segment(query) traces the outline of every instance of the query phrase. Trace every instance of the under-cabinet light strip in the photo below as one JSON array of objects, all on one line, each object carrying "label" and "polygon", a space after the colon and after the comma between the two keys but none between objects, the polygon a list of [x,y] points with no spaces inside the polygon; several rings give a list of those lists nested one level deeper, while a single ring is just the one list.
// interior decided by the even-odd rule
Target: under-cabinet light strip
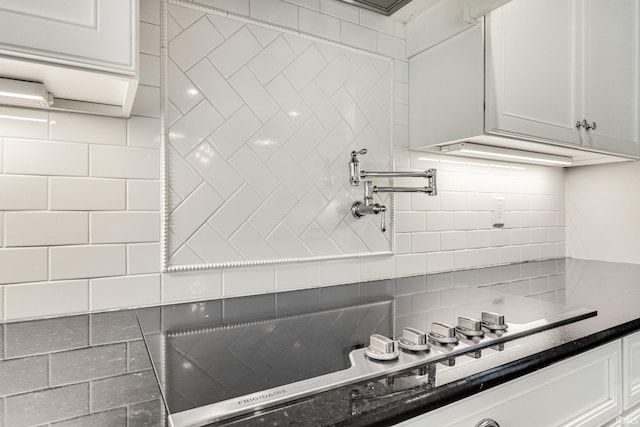
[{"label": "under-cabinet light strip", "polygon": [[573,160],[569,157],[557,156],[507,148],[487,146],[479,144],[463,143],[455,144],[441,147],[441,152],[447,154],[464,154],[474,156],[483,156],[501,159],[525,162],[545,163],[555,165],[571,165]]}]

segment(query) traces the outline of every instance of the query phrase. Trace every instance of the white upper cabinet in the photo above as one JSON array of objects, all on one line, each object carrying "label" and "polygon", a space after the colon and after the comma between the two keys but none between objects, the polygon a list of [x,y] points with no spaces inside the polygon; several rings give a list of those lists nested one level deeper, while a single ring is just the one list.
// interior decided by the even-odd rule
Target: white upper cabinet
[{"label": "white upper cabinet", "polygon": [[639,144],[640,120],[640,84],[639,59],[640,45],[640,0],[589,0],[584,2],[584,54],[582,60],[584,67],[584,113],[580,120],[585,119],[590,123],[596,122],[596,127],[584,133],[584,147],[633,155],[640,154]]},{"label": "white upper cabinet", "polygon": [[514,0],[486,16],[483,24],[478,24],[410,58],[409,136],[411,149],[437,151],[442,146],[462,141],[572,157],[574,165],[612,162],[640,156],[640,0]]},{"label": "white upper cabinet", "polygon": [[56,98],[53,108],[70,109],[101,114],[129,116],[137,85],[138,63],[138,0],[2,0],[0,11],[0,77],[42,82]]},{"label": "white upper cabinet", "polygon": [[576,65],[577,51],[576,5],[574,0],[516,0],[487,16],[486,61],[486,96],[487,100],[486,131],[491,133],[539,138],[573,144],[580,144],[580,134],[576,129],[577,113],[581,108],[579,72]]},{"label": "white upper cabinet", "polygon": [[134,30],[133,20],[137,18],[137,14],[133,7],[135,3],[130,0],[3,0],[0,12],[0,49],[6,53],[57,62],[135,74]]},{"label": "white upper cabinet", "polygon": [[[638,136],[640,119],[638,81],[640,74],[638,69],[639,51],[639,2],[635,0],[517,0],[490,14],[487,19],[486,58],[486,91],[487,110],[485,127],[488,133],[546,140],[563,144],[575,144],[587,149],[625,155],[640,156],[640,148]],[[584,123],[577,128],[577,122]]]}]

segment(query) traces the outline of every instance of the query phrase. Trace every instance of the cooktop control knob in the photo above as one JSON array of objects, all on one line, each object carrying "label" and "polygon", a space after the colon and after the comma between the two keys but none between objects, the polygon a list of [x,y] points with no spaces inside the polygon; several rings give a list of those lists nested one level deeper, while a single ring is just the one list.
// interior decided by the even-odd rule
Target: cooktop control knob
[{"label": "cooktop control knob", "polygon": [[402,337],[398,341],[398,345],[403,349],[411,351],[426,351],[430,349],[430,345],[427,341],[427,337],[425,333],[414,328],[407,327],[403,329]]},{"label": "cooktop control knob", "polygon": [[465,337],[470,339],[476,337],[480,337],[484,336],[484,332],[482,330],[482,324],[480,320],[468,317],[460,316],[458,319],[458,323],[456,327],[457,332]]},{"label": "cooktop control knob", "polygon": [[365,350],[365,355],[374,360],[386,361],[398,358],[399,354],[395,341],[389,338],[379,334],[374,334],[370,336],[370,345]]},{"label": "cooktop control knob", "polygon": [[431,331],[429,334],[429,339],[436,343],[444,345],[451,344],[457,344],[459,340],[456,336],[456,331],[455,327],[445,323],[433,322],[432,325]]},{"label": "cooktop control knob", "polygon": [[481,317],[482,327],[486,328],[491,331],[505,331],[508,327],[504,320],[504,315],[492,312],[482,312]]}]

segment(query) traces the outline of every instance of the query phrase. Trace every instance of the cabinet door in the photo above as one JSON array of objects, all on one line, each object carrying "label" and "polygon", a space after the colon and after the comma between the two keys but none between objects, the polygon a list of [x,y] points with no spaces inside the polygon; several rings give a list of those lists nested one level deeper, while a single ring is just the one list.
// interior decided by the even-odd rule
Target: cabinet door
[{"label": "cabinet door", "polygon": [[565,144],[580,144],[580,133],[576,128],[576,112],[582,110],[579,78],[581,74],[577,68],[577,37],[580,33],[576,19],[576,0],[515,0],[488,15],[486,47],[486,99],[487,105],[485,128],[487,133],[521,136],[531,139],[545,140]]},{"label": "cabinet door", "polygon": [[584,42],[584,61],[585,73],[584,92],[585,100],[584,117],[587,121],[597,123],[596,129],[587,131],[583,145],[602,151],[636,156],[640,155],[639,135],[640,125],[639,83],[640,23],[640,2],[636,0],[584,0],[585,37]]},{"label": "cabinet door", "polygon": [[615,418],[621,411],[621,342],[618,340],[585,353],[566,360],[434,411],[399,424],[404,427],[439,426],[460,427],[468,427],[476,425],[479,421],[486,418],[493,419],[504,427],[514,426],[523,427],[557,426],[570,427],[598,427]]},{"label": "cabinet door", "polygon": [[409,77],[410,97],[409,101],[410,147],[417,149],[445,142],[453,141],[484,134],[484,98],[483,75],[484,60],[483,25],[477,25],[410,59],[409,64]]},{"label": "cabinet door", "polygon": [[137,0],[2,0],[0,11],[0,53],[12,56],[19,56],[49,62],[53,62],[135,75],[137,36],[134,23],[138,20]]},{"label": "cabinet door", "polygon": [[624,408],[628,409],[636,405],[640,404],[640,333],[635,333],[628,336],[623,339],[623,355],[624,365],[623,369],[624,403]]}]

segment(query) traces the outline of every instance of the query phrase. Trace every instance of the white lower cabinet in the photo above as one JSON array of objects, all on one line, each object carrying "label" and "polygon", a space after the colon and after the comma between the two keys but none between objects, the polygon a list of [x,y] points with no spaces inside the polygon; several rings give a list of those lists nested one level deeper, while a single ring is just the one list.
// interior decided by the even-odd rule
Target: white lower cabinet
[{"label": "white lower cabinet", "polygon": [[399,424],[404,427],[435,426],[475,427],[484,419],[492,419],[501,427],[602,426],[609,422],[616,422],[622,411],[622,341],[618,340],[545,368],[499,386]]},{"label": "white lower cabinet", "polygon": [[638,332],[627,336],[622,340],[623,344],[623,373],[624,383],[623,387],[624,395],[624,409],[628,410],[640,404],[640,332]]}]

